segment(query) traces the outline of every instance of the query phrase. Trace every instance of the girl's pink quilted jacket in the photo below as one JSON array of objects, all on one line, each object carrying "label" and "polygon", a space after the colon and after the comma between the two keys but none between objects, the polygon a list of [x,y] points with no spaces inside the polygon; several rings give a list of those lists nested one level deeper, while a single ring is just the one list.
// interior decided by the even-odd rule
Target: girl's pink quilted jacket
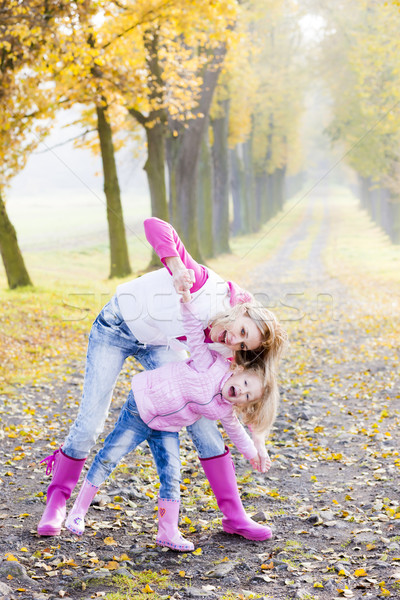
[{"label": "girl's pink quilted jacket", "polygon": [[172,362],[153,370],[143,371],[132,378],[132,388],[140,415],[144,422],[153,429],[168,431],[178,431],[183,427],[192,424],[203,416],[212,420],[220,420],[228,435],[245,457],[249,459],[254,458],[257,454],[254,444],[234,413],[232,404],[223,398],[221,391],[224,384],[231,375],[230,361],[208,347],[204,340],[203,324],[197,317],[193,303],[181,303],[181,309],[187,340],[191,355],[187,361]]}]

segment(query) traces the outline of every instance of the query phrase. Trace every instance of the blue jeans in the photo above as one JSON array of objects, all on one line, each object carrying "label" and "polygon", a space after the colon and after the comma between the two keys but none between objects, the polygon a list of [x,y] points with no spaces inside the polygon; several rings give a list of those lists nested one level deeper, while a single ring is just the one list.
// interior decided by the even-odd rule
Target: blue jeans
[{"label": "blue jeans", "polygon": [[[119,309],[117,297],[115,296],[104,307],[94,322],[89,337],[83,393],[78,415],[63,445],[63,452],[72,458],[79,459],[86,458],[103,430],[108,413],[114,386],[127,356],[134,356],[145,369],[153,369],[166,363],[184,358],[184,353],[175,352],[165,346],[153,346],[140,343],[134,336],[124,321]],[[224,453],[224,444],[215,422],[203,417],[187,429],[191,436],[201,458],[210,458]],[[158,457],[154,455],[156,462]]]},{"label": "blue jeans", "polygon": [[179,438],[178,433],[153,430],[147,426],[140,417],[132,391],[129,392],[128,398],[122,409],[114,429],[107,437],[102,448],[97,454],[86,478],[94,485],[98,487],[103,483],[126,454],[132,451],[143,441],[147,440],[153,454],[157,467],[160,483],[159,495],[162,498],[179,500],[180,479]]}]

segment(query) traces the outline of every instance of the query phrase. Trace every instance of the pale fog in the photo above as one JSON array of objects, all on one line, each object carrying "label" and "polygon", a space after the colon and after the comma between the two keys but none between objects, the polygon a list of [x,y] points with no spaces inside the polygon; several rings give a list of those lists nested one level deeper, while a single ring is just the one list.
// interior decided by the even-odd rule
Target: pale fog
[{"label": "pale fog", "polygon": [[[80,116],[74,109],[59,113],[50,133],[29,158],[25,168],[12,180],[11,185],[6,191],[7,212],[16,230],[22,251],[34,251],[91,246],[108,242],[106,208],[106,201],[103,189],[103,175],[100,155],[96,156],[90,151],[74,147],[72,140],[83,132],[78,126],[67,126]],[[146,177],[142,167],[146,161],[144,144],[140,147],[123,148],[117,155],[117,165],[127,236],[141,234],[143,219],[150,215],[150,204]]]}]

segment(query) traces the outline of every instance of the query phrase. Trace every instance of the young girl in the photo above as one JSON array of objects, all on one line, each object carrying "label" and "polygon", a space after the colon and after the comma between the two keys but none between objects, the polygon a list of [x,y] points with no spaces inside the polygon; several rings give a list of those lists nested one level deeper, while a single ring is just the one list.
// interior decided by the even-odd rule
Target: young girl
[{"label": "young girl", "polygon": [[[46,507],[38,525],[38,534],[42,536],[59,535],[66,515],[66,504],[78,481],[88,454],[103,430],[108,413],[114,386],[126,358],[132,355],[148,371],[169,362],[185,359],[187,347],[179,309],[179,294],[189,290],[203,325],[206,340],[214,349],[222,354],[238,352],[261,354],[272,376],[285,341],[285,332],[271,312],[258,305],[251,296],[232,282],[226,282],[211,270],[197,263],[188,253],[174,228],[168,223],[152,217],[144,222],[146,237],[166,267],[119,285],[116,294],[103,308],[93,323],[89,338],[82,398],[78,415],[61,447],[44,460],[47,464],[46,474],[53,474],[47,493]],[[215,422],[203,417],[188,427],[188,432],[197,448],[201,463],[224,517],[223,528],[251,540],[266,540],[270,534],[267,527],[250,519],[243,509],[232,462]],[[156,463],[159,474],[169,470],[178,473],[176,479],[160,477],[160,492],[164,498],[171,494],[174,486],[178,488],[174,493],[179,497],[179,467],[173,451],[173,434],[161,436],[149,429],[147,438]],[[253,441],[258,451],[258,470],[263,471],[268,467],[264,433],[252,432]]]},{"label": "young girl", "polygon": [[[238,419],[237,414],[242,415],[245,423],[257,430],[266,431],[270,428],[275,417],[277,404],[277,393],[266,370],[264,361],[256,361],[247,367],[235,364],[208,347],[204,342],[203,324],[196,313],[194,304],[182,301],[181,308],[184,328],[191,355],[187,360],[168,364],[151,371],[145,371],[133,377],[132,389],[119,417],[113,432],[108,436],[103,447],[96,456],[66,522],[66,527],[80,536],[84,530],[84,517],[96,492],[124,456],[145,439],[147,428],[168,432],[177,432],[184,426],[190,425],[203,416],[213,420],[220,420],[224,428],[239,450],[256,466],[257,450]],[[156,542],[160,545],[183,551],[190,551],[194,549],[193,545],[182,537],[178,529],[179,497],[159,497],[158,508],[159,524]]]}]

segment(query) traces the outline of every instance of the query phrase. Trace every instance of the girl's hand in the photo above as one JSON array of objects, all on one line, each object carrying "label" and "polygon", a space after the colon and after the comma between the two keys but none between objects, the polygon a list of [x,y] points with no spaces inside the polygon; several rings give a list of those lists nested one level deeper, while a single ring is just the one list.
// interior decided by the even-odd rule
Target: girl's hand
[{"label": "girl's hand", "polygon": [[191,299],[191,295],[190,291],[186,291],[184,292],[180,292],[181,294],[181,302],[184,303],[189,303]]},{"label": "girl's hand", "polygon": [[255,470],[265,473],[270,469],[272,463],[271,462],[270,458],[267,452],[265,450],[265,453],[261,458],[259,454],[254,458],[249,460],[252,466]]},{"label": "girl's hand", "polygon": [[260,462],[260,469],[257,469],[261,472],[267,472],[271,465],[271,461],[265,447],[265,435],[263,434],[252,432],[252,439],[258,453],[258,457]]}]

